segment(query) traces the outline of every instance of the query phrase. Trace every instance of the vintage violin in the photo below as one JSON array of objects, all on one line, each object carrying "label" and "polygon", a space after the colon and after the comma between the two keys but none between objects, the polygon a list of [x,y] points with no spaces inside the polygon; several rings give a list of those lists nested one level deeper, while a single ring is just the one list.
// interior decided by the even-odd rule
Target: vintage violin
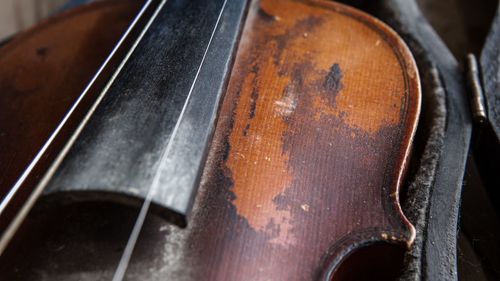
[{"label": "vintage violin", "polygon": [[[203,0],[99,1],[56,16],[17,37],[0,48],[0,142],[0,224],[1,280],[37,280],[47,277],[54,280],[396,280],[418,233],[402,211],[400,193],[404,183],[420,112],[421,86],[417,65],[408,47],[396,32],[376,18],[347,5],[323,0]],[[35,247],[33,235],[44,225],[66,235],[70,228],[63,223],[73,224],[73,238],[40,256],[48,260],[42,275],[28,269],[42,265],[43,261],[20,266],[15,254]],[[64,273],[49,265],[51,257],[69,265]],[[81,264],[70,264],[71,257]],[[54,234],[41,236],[51,240]]]}]

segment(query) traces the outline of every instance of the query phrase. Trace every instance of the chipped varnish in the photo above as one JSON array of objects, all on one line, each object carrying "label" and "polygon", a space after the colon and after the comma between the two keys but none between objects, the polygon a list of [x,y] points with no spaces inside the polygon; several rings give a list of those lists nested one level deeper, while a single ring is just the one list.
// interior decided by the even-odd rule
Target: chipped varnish
[{"label": "chipped varnish", "polygon": [[251,5],[220,115],[214,141],[186,241],[190,248],[181,253],[184,266],[190,265],[190,276],[207,280],[306,280],[326,278],[349,253],[363,245],[378,242],[396,244],[404,248],[410,245],[414,237],[414,229],[401,212],[397,196],[419,111],[420,95],[418,75],[415,64],[408,50],[394,32],[375,19],[343,5],[321,1],[261,0]]},{"label": "chipped varnish", "polygon": [[[263,0],[252,2],[236,56],[198,196],[187,229],[172,228],[158,234],[164,239],[159,247],[151,247],[144,256],[155,256],[155,261],[163,265],[154,273],[166,280],[325,280],[349,254],[363,246],[378,242],[407,247],[413,242],[414,230],[402,213],[398,200],[398,193],[417,120],[420,102],[419,81],[415,64],[409,52],[397,35],[377,20],[353,9],[327,1]],[[144,262],[135,266],[144,267]]]}]

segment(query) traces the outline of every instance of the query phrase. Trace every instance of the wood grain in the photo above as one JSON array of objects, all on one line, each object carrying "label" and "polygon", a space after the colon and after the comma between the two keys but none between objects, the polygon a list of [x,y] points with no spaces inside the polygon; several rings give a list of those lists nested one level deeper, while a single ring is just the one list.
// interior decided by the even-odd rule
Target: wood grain
[{"label": "wood grain", "polygon": [[[224,101],[201,188],[189,226],[184,230],[175,230],[167,237],[166,250],[177,261],[164,268],[166,277],[176,276],[177,280],[296,280],[329,279],[347,257],[364,246],[381,243],[410,247],[414,237],[414,229],[401,212],[398,200],[398,194],[419,112],[420,100],[419,80],[416,67],[408,50],[396,34],[374,18],[339,4],[317,1],[261,0],[251,5]],[[378,252],[380,261],[393,250],[383,250]],[[348,270],[343,270],[337,279],[346,279]]]},{"label": "wood grain", "polygon": [[[419,112],[420,102],[419,79],[415,64],[407,48],[397,35],[376,19],[346,6],[325,1],[261,0],[251,4],[240,43],[197,198],[188,227],[184,229],[168,226],[151,228],[141,234],[136,255],[132,259],[128,280],[145,279],[138,272],[147,272],[152,279],[163,280],[352,280],[360,280],[353,272],[365,273],[374,280],[387,280],[388,273],[398,269],[398,250],[385,245],[396,245],[402,249],[410,247],[414,237],[414,229],[401,212],[398,196]],[[373,270],[381,271],[379,276]]]}]

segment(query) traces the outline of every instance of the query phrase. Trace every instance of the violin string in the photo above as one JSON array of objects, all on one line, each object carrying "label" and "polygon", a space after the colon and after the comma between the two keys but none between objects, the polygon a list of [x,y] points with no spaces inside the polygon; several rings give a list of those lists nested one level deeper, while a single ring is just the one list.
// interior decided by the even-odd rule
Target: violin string
[{"label": "violin string", "polygon": [[[68,111],[68,112],[50,136],[22,174],[17,180],[14,186],[13,186],[0,204],[0,215],[3,213],[7,206],[30,174],[40,160],[53,142],[69,119],[73,114],[98,78],[122,45],[144,14],[154,0],[148,0],[134,19],[110,54],[93,77],[81,94]],[[116,71],[117,74],[120,71]],[[107,91],[101,91],[104,93]]]},{"label": "violin string", "polygon": [[172,141],[178,131],[180,122],[184,115],[191,97],[199,75],[206,58],[207,54],[220,22],[228,0],[225,0],[220,11],[215,25],[195,76],[190,88],[189,92],[180,114],[178,120],[168,141],[167,146],[162,153],[159,164],[146,197],[142,205],[132,231],[113,277],[112,281],[122,281],[130,262],[131,257],[139,236],[152,201],[152,198],[159,186],[160,182],[160,176],[162,168],[162,164],[166,162],[167,158],[172,146]]},{"label": "violin string", "polygon": [[[112,83],[121,70],[142,37],[145,31],[144,30],[136,40],[105,87],[101,92],[88,112],[73,134],[54,161],[39,183],[34,189],[28,199],[14,218],[0,238],[0,255],[5,249],[19,227],[53,175],[79,135],[104,96]],[[148,8],[150,7],[154,0],[148,0],[131,23],[110,54],[75,102],[73,104],[66,114],[20,177],[5,197],[0,203],[0,216],[1,216],[15,195],[48,149],[77,109],[81,102],[85,98],[96,81],[100,76],[111,60],[122,46],[132,31],[143,17]]]}]

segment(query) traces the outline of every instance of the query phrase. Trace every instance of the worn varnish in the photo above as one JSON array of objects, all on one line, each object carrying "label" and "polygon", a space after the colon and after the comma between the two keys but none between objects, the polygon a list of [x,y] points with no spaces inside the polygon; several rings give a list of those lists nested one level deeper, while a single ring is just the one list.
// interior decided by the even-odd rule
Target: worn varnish
[{"label": "worn varnish", "polygon": [[[401,250],[410,247],[414,237],[414,229],[401,212],[398,196],[419,112],[420,100],[419,77],[411,55],[399,37],[379,21],[352,8],[326,1],[263,0],[252,1],[236,56],[198,196],[187,228],[181,229],[171,225],[157,229],[146,225],[128,272],[128,280],[330,280],[363,280],[387,280],[399,268]],[[109,280],[114,272],[103,272],[100,279]],[[65,271],[60,279],[69,277]]]},{"label": "worn varnish", "polygon": [[[255,1],[250,9],[220,115],[215,137],[190,226],[185,230],[173,230],[167,238],[166,251],[177,261],[164,268],[166,276],[184,280],[291,280],[329,279],[342,260],[359,248],[380,242],[409,248],[414,237],[414,229],[401,212],[398,195],[419,111],[420,99],[418,74],[411,55],[400,39],[382,23],[362,13],[339,4],[316,1]],[[381,250],[377,259],[384,260],[387,251]],[[342,277],[349,276],[349,270],[342,269]]]}]

